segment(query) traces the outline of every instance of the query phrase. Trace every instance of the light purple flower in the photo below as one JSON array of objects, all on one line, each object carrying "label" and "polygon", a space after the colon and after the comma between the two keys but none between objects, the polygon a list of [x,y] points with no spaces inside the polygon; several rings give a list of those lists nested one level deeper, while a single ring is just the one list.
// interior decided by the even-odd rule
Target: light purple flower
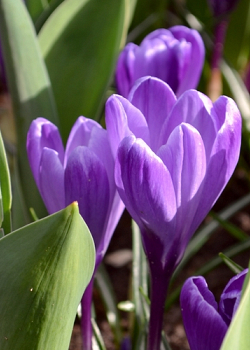
[{"label": "light purple flower", "polygon": [[37,185],[49,213],[51,214],[63,208],[74,201],[78,201],[80,213],[86,222],[91,232],[94,239],[97,252],[96,265],[99,264],[107,248],[115,227],[120,217],[124,207],[119,197],[115,187],[114,178],[114,159],[112,155],[106,132],[97,122],[83,117],[79,117],[72,129],[68,139],[65,152],[59,132],[56,126],[44,118],[39,118],[33,121],[30,127],[27,138],[27,149],[30,165]]},{"label": "light purple flower", "polygon": [[119,56],[116,71],[116,82],[118,93],[127,98],[132,87],[137,79],[146,76],[153,76],[159,78],[168,83],[177,96],[179,96],[188,89],[197,87],[203,66],[205,53],[203,41],[197,31],[184,26],[175,26],[168,29],[158,29],[147,35],[139,46],[132,43],[127,44]]},{"label": "light purple flower", "polygon": [[238,307],[240,301],[241,293],[245,277],[249,269],[246,269],[231,279],[225,288],[220,299],[219,308],[214,296],[208,288],[207,284],[204,278],[200,276],[189,278],[184,284],[181,293],[180,299],[182,314],[184,325],[191,350],[219,350],[230,323]]},{"label": "light purple flower", "polygon": [[[128,100],[118,95],[111,96],[106,103],[106,124],[112,151],[116,154],[115,169],[115,180],[118,191],[127,209],[140,228],[142,236],[142,243],[149,262],[152,282],[151,309],[151,324],[150,334],[160,334],[161,314],[163,310],[168,284],[172,274],[182,257],[190,239],[219,196],[234,171],[239,156],[241,135],[241,117],[238,109],[232,99],[222,96],[213,104],[209,98],[194,90],[187,91],[177,100],[173,92],[167,84],[157,78],[145,77],[138,80],[130,94]],[[158,343],[149,338],[148,349],[157,349]]]},{"label": "light purple flower", "polygon": [[128,100],[118,95],[111,95],[106,104],[106,124],[112,149],[117,155],[115,169],[115,181],[121,197],[130,213],[140,227],[143,233],[143,242],[146,253],[163,269],[170,264],[172,270],[179,262],[192,235],[213,205],[225,186],[233,172],[239,157],[241,134],[241,117],[238,109],[232,99],[222,96],[213,104],[205,95],[194,90],[187,91],[177,100],[169,86],[159,79],[150,77],[144,77],[138,81],[131,92]]}]

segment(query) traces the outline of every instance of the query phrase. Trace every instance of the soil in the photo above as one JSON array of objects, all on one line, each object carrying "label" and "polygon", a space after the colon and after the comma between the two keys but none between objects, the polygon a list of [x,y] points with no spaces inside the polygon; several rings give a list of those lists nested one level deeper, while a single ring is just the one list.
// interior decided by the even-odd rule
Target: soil
[{"label": "soil", "polygon": [[[129,299],[128,290],[129,290],[131,271],[131,249],[132,245],[131,222],[129,215],[126,210],[120,221],[112,239],[104,262],[113,285],[116,297],[118,302]],[[177,285],[182,284],[189,277],[195,274],[196,271],[224,250],[237,242],[226,230],[220,227],[216,231],[202,248],[189,262],[178,277],[175,284],[172,289]],[[172,350],[190,350],[182,322],[181,314],[178,299],[165,314],[163,327],[171,346]],[[249,191],[249,184],[248,175],[243,169],[237,169],[233,177],[213,208],[213,211],[218,212],[237,200],[246,195]],[[214,294],[218,302],[221,293],[228,281],[234,274],[226,265],[222,264],[206,275],[207,282],[210,289]],[[106,318],[102,303],[96,290],[94,293],[94,301],[97,308],[97,321],[103,337],[107,350],[117,350],[113,341],[113,336]],[[250,206],[247,206],[237,213],[230,221],[235,225],[248,234],[250,234]],[[76,321],[73,332],[71,341],[70,350],[81,350],[81,336],[79,323]],[[243,267],[247,267],[250,255],[248,250],[233,258],[233,260]],[[121,313],[121,323],[125,337],[128,333],[129,322],[127,313]],[[205,219],[203,224],[209,222],[212,218],[209,216]]]}]

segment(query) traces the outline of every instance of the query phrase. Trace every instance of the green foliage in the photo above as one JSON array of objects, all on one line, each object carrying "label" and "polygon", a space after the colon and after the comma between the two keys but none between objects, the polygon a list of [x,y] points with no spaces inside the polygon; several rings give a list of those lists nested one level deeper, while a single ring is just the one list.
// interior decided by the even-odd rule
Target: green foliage
[{"label": "green foliage", "polygon": [[70,339],[77,308],[83,293],[91,278],[95,262],[94,244],[88,229],[78,211],[77,203],[73,203],[65,209],[55,214],[13,232],[0,240],[0,312],[1,316],[0,337],[0,350],[18,350],[22,349],[43,350],[59,350],[68,349]]},{"label": "green foliage", "polygon": [[11,189],[10,176],[8,164],[4,146],[2,137],[0,131],[0,190],[2,198],[1,199],[1,204],[0,202],[1,207],[0,209],[2,214],[0,226],[1,227],[3,228],[5,234],[7,234],[11,231],[12,227],[11,218],[12,193]]},{"label": "green foliage", "polygon": [[43,217],[46,213],[37,190],[30,170],[26,152],[26,138],[28,129],[33,119],[41,116],[48,119],[57,124],[57,114],[54,101],[49,79],[41,54],[32,22],[24,4],[21,0],[0,0],[0,35],[8,81],[8,85],[11,95],[18,134],[18,148],[18,156],[21,180],[26,202],[29,207],[34,207],[39,217]]},{"label": "green foliage", "polygon": [[125,10],[129,11],[129,7],[125,9],[125,0],[70,0],[62,3],[52,14],[46,22],[39,34],[39,41],[50,76],[57,104],[61,125],[61,132],[64,142],[67,138],[70,130],[77,117],[81,115],[98,120],[103,106],[107,88],[110,83],[118,54],[121,47],[124,43],[127,26],[128,18]]}]

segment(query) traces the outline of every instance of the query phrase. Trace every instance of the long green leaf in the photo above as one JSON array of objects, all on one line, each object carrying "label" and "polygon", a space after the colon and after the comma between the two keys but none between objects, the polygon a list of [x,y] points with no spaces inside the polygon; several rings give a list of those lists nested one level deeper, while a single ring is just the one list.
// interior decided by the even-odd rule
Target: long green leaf
[{"label": "long green leaf", "polygon": [[41,15],[45,8],[44,4],[46,0],[25,0],[25,3],[29,12],[30,15],[33,21],[35,22],[37,18]]},{"label": "long green leaf", "polygon": [[41,116],[48,119],[57,124],[57,113],[48,75],[41,54],[32,22],[25,6],[22,0],[0,0],[0,33],[5,65],[7,73],[8,85],[10,91],[13,104],[13,108],[17,126],[18,146],[18,154],[21,180],[24,190],[26,202],[29,207],[34,207],[39,217],[44,216],[46,212],[35,185],[29,166],[26,151],[26,138],[28,129],[32,120]]},{"label": "long green leaf", "polygon": [[6,155],[2,137],[0,131],[0,182],[2,198],[3,214],[3,219],[2,228],[4,229],[4,233],[6,234],[10,232],[12,228],[11,217],[12,194],[9,169]]},{"label": "long green leaf", "polygon": [[[148,273],[146,257],[142,247],[141,239],[140,230],[137,224],[133,220],[132,223],[133,247],[133,260],[132,275],[133,279],[132,292],[132,297],[135,308],[135,315],[133,331],[133,349],[143,349],[146,342],[146,335],[147,323],[149,316],[148,311],[148,306],[145,299],[148,299]],[[145,298],[141,295],[145,293]]]},{"label": "long green leaf", "polygon": [[250,325],[250,288],[249,271],[247,277],[246,275],[246,279],[248,279],[248,283],[245,290],[244,294],[240,302],[240,304],[231,324],[227,332],[224,340],[220,350],[233,350],[237,349],[244,350],[249,350],[250,348],[249,323]]},{"label": "long green leaf", "polygon": [[39,33],[39,40],[51,80],[57,104],[61,124],[62,138],[66,140],[70,130],[77,117],[81,115],[94,119],[98,119],[102,110],[107,88],[110,82],[112,76],[119,50],[123,42],[127,24],[127,18],[125,8],[125,0],[68,0],[59,5],[46,22]]},{"label": "long green leaf", "polygon": [[77,203],[73,203],[65,209],[57,213],[11,233],[0,240],[0,313],[1,317],[0,332],[0,350],[19,350],[23,349],[42,350],[67,350],[70,340],[77,308],[83,293],[92,276],[95,260],[94,246],[92,238],[87,227],[79,213]]},{"label": "long green leaf", "polygon": [[118,312],[116,305],[116,299],[114,291],[109,277],[104,265],[102,264],[101,264],[96,272],[95,277],[95,281],[96,283],[102,298],[106,311],[107,318],[113,332],[116,344],[120,344],[122,336],[121,331],[120,320]]},{"label": "long green leaf", "polygon": [[243,70],[248,62],[250,49],[250,44],[249,46],[250,38],[250,4],[249,0],[242,0],[238,2],[236,9],[235,9],[230,16],[230,19],[227,31],[226,39],[224,47],[224,54],[225,58],[229,61],[232,66],[239,71]]}]

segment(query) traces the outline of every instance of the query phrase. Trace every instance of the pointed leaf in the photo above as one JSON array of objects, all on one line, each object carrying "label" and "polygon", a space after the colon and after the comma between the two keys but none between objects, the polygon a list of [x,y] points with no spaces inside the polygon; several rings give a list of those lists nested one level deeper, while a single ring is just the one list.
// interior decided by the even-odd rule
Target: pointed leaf
[{"label": "pointed leaf", "polygon": [[13,232],[0,240],[0,313],[1,317],[0,334],[0,350],[18,350],[22,349],[43,350],[67,350],[69,345],[71,335],[77,308],[83,293],[92,275],[95,262],[94,244],[91,235],[78,210],[78,206],[75,202],[64,210]]},{"label": "pointed leaf", "polygon": [[236,274],[237,274],[244,270],[243,268],[231,259],[226,255],[222,253],[219,253],[219,256],[223,261],[229,268],[233,272]]},{"label": "pointed leaf", "polygon": [[12,195],[10,177],[9,169],[6,155],[2,137],[0,131],[0,183],[2,198],[3,215],[3,219],[2,228],[4,229],[4,233],[6,234],[10,232],[11,232],[11,215]]},{"label": "pointed leaf", "polygon": [[85,116],[89,118],[98,119],[103,103],[108,85],[112,76],[121,43],[124,39],[124,31],[127,22],[125,17],[125,0],[68,0],[59,5],[46,22],[39,33],[39,41],[51,79],[61,121],[62,131],[62,136],[65,141],[68,136],[69,132],[76,118],[81,115]]},{"label": "pointed leaf", "polygon": [[53,96],[48,75],[43,61],[41,55],[33,25],[25,5],[22,0],[0,0],[0,32],[2,49],[7,76],[8,85],[11,95],[18,133],[18,151],[21,180],[24,188],[26,203],[30,206],[34,206],[36,211],[40,217],[46,213],[44,207],[38,210],[42,203],[34,182],[29,166],[26,153],[26,138],[28,129],[32,120],[40,116],[48,119],[57,124],[57,115]]},{"label": "pointed leaf", "polygon": [[42,0],[25,0],[26,5],[32,19],[34,21],[41,15],[44,10],[44,1]]}]

